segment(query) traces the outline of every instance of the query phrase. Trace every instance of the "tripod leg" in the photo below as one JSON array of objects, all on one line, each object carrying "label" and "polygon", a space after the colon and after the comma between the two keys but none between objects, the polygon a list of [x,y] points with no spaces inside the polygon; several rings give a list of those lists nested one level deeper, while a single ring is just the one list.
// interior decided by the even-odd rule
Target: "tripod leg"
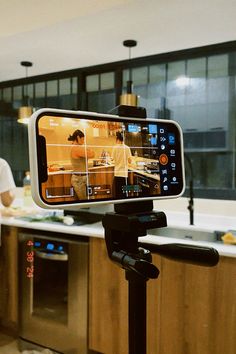
[{"label": "tripod leg", "polygon": [[137,275],[130,271],[126,271],[126,278],[129,283],[129,354],[146,354],[146,284],[147,280]]}]

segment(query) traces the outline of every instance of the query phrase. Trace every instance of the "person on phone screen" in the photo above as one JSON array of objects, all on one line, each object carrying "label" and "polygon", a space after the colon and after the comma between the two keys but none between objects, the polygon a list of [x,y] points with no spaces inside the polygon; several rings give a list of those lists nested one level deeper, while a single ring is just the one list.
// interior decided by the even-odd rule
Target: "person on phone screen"
[{"label": "person on phone screen", "polygon": [[9,207],[12,203],[15,198],[14,192],[13,192],[15,188],[16,188],[11,169],[9,165],[5,159],[0,158],[0,200],[2,204],[6,207]]},{"label": "person on phone screen", "polygon": [[131,152],[130,147],[125,144],[124,145],[124,140],[122,132],[117,132],[116,135],[116,144],[113,149],[112,151],[112,155],[111,156],[114,162],[114,177],[113,186],[116,198],[121,198],[125,196],[124,190],[124,186],[127,185],[128,175],[128,164],[131,163],[131,159],[132,155]]},{"label": "person on phone screen", "polygon": [[95,153],[84,144],[84,133],[80,130],[75,130],[71,136],[70,134],[67,141],[72,141],[71,158],[71,162],[74,173],[72,174],[71,183],[74,189],[77,196],[80,200],[86,200],[87,198],[86,185],[87,187],[87,175],[86,173],[87,159],[94,157]]}]

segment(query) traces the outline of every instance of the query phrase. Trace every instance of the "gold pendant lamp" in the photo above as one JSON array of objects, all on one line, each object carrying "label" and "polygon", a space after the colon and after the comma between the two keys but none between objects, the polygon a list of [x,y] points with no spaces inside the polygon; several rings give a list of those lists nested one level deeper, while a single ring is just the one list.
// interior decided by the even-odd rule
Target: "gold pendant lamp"
[{"label": "gold pendant lamp", "polygon": [[[138,96],[133,93],[132,71],[132,70],[133,69],[129,68],[129,79],[127,82],[127,91],[126,93],[121,95],[120,98],[120,104],[123,105],[133,106],[137,106],[138,102]],[[137,41],[133,40],[127,40],[123,41],[123,43],[124,46],[129,48],[129,60],[131,60],[131,48],[136,46],[137,45]]]},{"label": "gold pendant lamp", "polygon": [[[17,122],[19,123],[28,124],[30,116],[31,116],[33,112],[33,108],[30,104],[30,99],[28,95],[28,86],[26,83],[26,88],[27,89],[23,90],[23,104],[20,108],[19,106],[18,114],[18,117]],[[23,61],[20,63],[26,70],[26,79],[28,76],[28,68],[33,66],[32,62],[27,61]]]}]

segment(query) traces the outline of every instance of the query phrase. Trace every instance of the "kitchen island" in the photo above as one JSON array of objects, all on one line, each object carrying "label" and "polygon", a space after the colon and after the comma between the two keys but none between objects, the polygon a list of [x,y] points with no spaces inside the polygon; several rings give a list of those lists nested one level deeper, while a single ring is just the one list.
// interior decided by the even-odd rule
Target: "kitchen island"
[{"label": "kitchen island", "polygon": [[[148,281],[148,354],[181,354],[185,353],[194,354],[219,354],[223,352],[229,354],[234,354],[236,349],[236,340],[235,336],[236,322],[234,311],[236,307],[236,247],[213,242],[213,243],[185,240],[156,236],[151,236],[151,230],[149,235],[141,240],[159,244],[169,242],[180,242],[206,245],[215,247],[221,255],[219,264],[212,268],[207,268],[180,263],[168,260],[157,255],[153,255],[153,262],[160,271],[159,279]],[[101,222],[78,226],[74,225],[70,226],[61,223],[31,222],[15,217],[1,217],[2,233],[1,261],[0,272],[4,275],[0,303],[0,317],[3,325],[12,326],[17,330],[17,296],[18,292],[17,283],[17,236],[20,230],[41,230],[57,237],[61,233],[74,237],[80,236],[89,238],[89,348],[104,354],[126,354],[128,337],[127,318],[127,284],[124,278],[124,272],[108,259],[105,244],[103,239],[104,233]],[[206,224],[201,224],[201,228],[226,231],[234,226],[234,220],[225,219],[226,225],[218,218],[217,223],[208,219]],[[176,213],[175,218],[179,221],[181,216]],[[175,220],[172,214],[170,225]]]}]

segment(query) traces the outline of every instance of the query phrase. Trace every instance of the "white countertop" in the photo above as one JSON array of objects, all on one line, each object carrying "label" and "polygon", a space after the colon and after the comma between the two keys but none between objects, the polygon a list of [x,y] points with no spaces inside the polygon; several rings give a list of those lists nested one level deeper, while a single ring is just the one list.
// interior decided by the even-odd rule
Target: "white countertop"
[{"label": "white countertop", "polygon": [[[68,226],[58,222],[31,222],[23,220],[13,216],[9,217],[4,216],[0,216],[0,224],[15,227],[59,233],[64,233],[69,235],[93,237],[104,238],[104,230],[101,222],[86,225],[76,226],[74,225]],[[195,215],[195,219],[197,223],[197,226],[192,226],[188,225],[188,215],[185,213],[170,213],[167,214],[168,227],[182,227],[195,230],[210,231],[216,230],[226,232],[229,230],[236,230],[236,219],[232,217],[224,217],[212,215]],[[215,248],[221,256],[236,257],[236,245],[225,245],[220,242],[215,242],[195,241],[170,237],[154,236],[149,234],[144,237],[140,237],[140,241],[154,244],[175,243],[188,244],[211,247]]]}]

